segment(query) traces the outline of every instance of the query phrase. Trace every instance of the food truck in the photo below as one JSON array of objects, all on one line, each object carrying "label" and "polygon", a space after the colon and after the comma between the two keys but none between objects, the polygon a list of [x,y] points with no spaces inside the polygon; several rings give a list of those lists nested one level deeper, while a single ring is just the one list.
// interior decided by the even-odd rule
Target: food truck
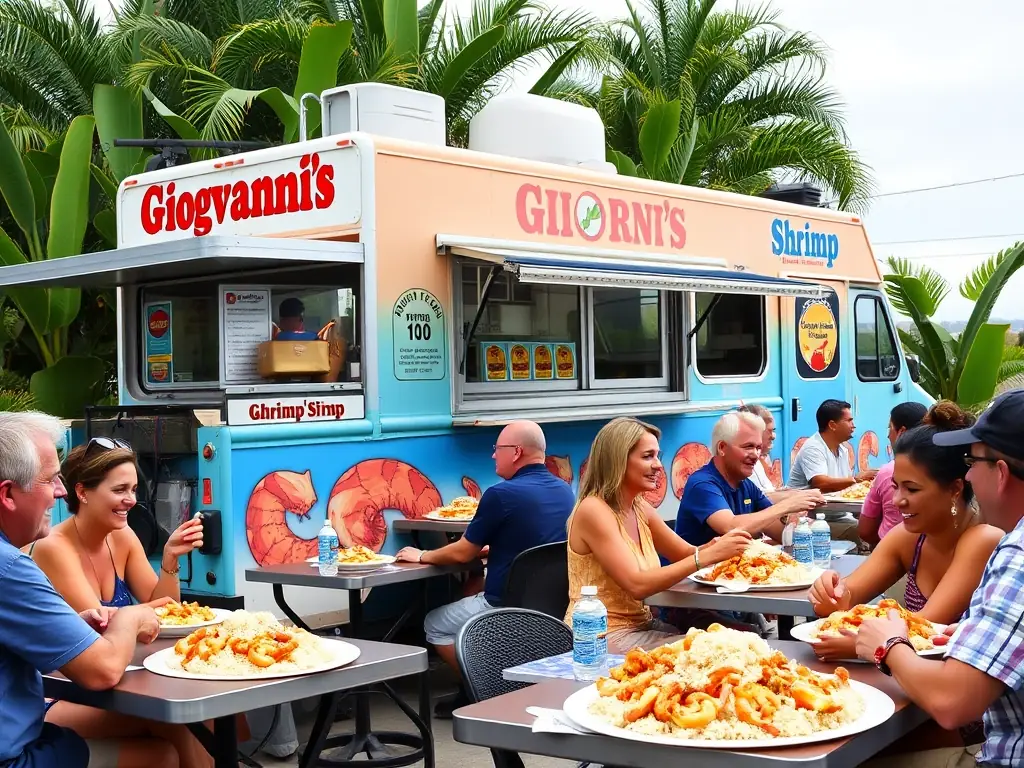
[{"label": "food truck", "polygon": [[[124,434],[140,454],[159,534],[200,510],[207,519],[206,545],[183,568],[184,592],[209,604],[274,610],[269,587],[245,582],[246,568],[304,561],[317,553],[316,532],[330,518],[343,541],[391,555],[410,541],[391,530],[394,519],[422,517],[457,496],[476,495],[497,481],[491,456],[500,426],[518,418],[538,421],[546,431],[549,471],[577,487],[596,430],[616,415],[638,416],[661,427],[664,477],[647,499],[667,518],[674,518],[687,476],[709,460],[710,430],[718,417],[744,403],[760,403],[774,412],[778,430],[772,475],[782,484],[798,444],[815,431],[815,409],[827,397],[850,401],[856,418],[855,460],[861,469],[885,462],[888,411],[900,401],[929,399],[913,381],[862,220],[848,213],[618,175],[605,158],[604,128],[594,111],[537,96],[507,95],[491,100],[471,123],[468,149],[445,146],[444,101],[435,96],[377,84],[359,84],[322,93],[323,137],[144,173],[122,182],[117,199],[117,250],[0,268],[0,285],[117,287],[119,407],[89,415],[88,434]],[[341,592],[301,589],[288,599],[301,615],[341,609]]]}]

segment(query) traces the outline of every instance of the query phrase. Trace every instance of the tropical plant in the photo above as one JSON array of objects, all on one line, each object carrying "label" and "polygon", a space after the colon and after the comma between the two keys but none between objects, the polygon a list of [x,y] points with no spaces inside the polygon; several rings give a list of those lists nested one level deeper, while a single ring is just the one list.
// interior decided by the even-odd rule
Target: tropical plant
[{"label": "tropical plant", "polygon": [[[34,150],[24,154],[18,151],[5,125],[0,121],[0,192],[19,231],[12,233],[0,228],[0,265],[14,265],[60,258],[81,253],[90,219],[90,201],[93,197],[93,142],[96,122],[92,116],[80,116],[73,120],[61,145],[42,152]],[[69,328],[78,315],[81,304],[81,291],[76,288],[24,286],[5,286],[5,293],[24,319],[30,338],[26,341],[44,367],[31,375],[30,390],[41,406],[58,415],[79,416],[85,404],[92,401],[105,369],[104,361],[94,356],[69,354],[71,346]]]},{"label": "tropical plant", "polygon": [[885,290],[895,309],[912,321],[913,329],[898,331],[904,350],[920,359],[920,385],[934,397],[954,400],[964,406],[972,407],[987,403],[1002,383],[1024,375],[1024,348],[1006,345],[1005,340],[1009,324],[988,323],[993,306],[1010,278],[1024,263],[1024,244],[1019,243],[998,253],[977,267],[959,286],[960,295],[973,303],[972,312],[962,332],[954,337],[933,318],[950,290],[948,282],[933,269],[923,264],[914,264],[908,260],[891,257],[886,261],[891,274],[885,275]]},{"label": "tropical plant", "polygon": [[716,0],[647,0],[646,9],[638,9],[632,0],[625,0],[630,17],[612,25],[603,38],[611,63],[598,91],[579,83],[575,98],[597,106],[606,125],[610,159],[623,174],[757,195],[782,178],[810,180],[826,188],[846,210],[864,207],[871,189],[870,174],[847,143],[837,94],[824,83],[824,45],[805,33],[789,31],[779,23],[779,13],[766,5],[755,8],[737,7],[715,12]]}]

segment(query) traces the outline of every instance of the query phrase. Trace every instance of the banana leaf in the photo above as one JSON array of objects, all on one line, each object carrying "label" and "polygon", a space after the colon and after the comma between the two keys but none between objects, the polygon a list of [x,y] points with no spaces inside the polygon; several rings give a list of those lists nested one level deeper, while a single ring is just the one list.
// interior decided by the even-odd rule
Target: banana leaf
[{"label": "banana leaf", "polygon": [[658,178],[659,171],[666,162],[678,137],[681,113],[681,103],[677,100],[652,104],[649,108],[640,130],[639,146],[645,169],[650,178]]},{"label": "banana leaf", "polygon": [[964,405],[974,405],[986,402],[994,395],[1002,362],[1006,333],[1009,329],[1009,324],[993,324],[987,323],[978,328],[963,365],[957,388],[957,401]]},{"label": "banana leaf", "polygon": [[30,390],[41,410],[63,418],[79,418],[83,416],[86,406],[96,402],[97,396],[101,391],[106,371],[106,364],[101,358],[69,355],[61,358],[52,365],[33,374],[30,383]]},{"label": "banana leaf", "polygon": [[[351,44],[353,25],[352,21],[342,21],[329,25],[318,25],[311,27],[303,43],[293,98],[298,105],[303,93],[313,93],[319,96],[324,91],[337,85],[337,76],[340,59]],[[307,116],[307,133],[310,137],[321,126],[320,108],[311,104]],[[290,142],[296,140],[298,129],[298,116],[292,128],[286,127],[285,141]]]},{"label": "banana leaf", "polygon": [[143,134],[142,119],[142,105],[140,97],[125,88],[100,83],[95,86],[93,97],[94,114],[101,147],[111,171],[118,182],[127,177],[142,154],[142,148],[122,147],[114,146],[114,139],[141,139]]}]

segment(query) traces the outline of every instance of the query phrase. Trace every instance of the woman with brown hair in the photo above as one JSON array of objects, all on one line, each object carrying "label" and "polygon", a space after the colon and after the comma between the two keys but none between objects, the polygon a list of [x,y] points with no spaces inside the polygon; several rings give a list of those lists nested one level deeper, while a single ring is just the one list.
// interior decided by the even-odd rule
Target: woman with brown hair
[{"label": "woman with brown hair", "polygon": [[[685,542],[663,520],[642,495],[655,489],[662,469],[659,444],[660,429],[633,418],[616,418],[599,431],[591,447],[586,473],[581,478],[577,504],[568,522],[568,561],[570,606],[565,621],[571,621],[572,608],[584,586],[597,586],[598,596],[608,611],[608,651],[621,654],[635,647],[654,648],[681,632],[677,628],[655,619],[643,599],[671,587],[698,570],[741,553],[752,540],[746,531],[733,531],[699,548]],[[659,555],[671,562],[662,567]]]},{"label": "woman with brown hair", "polygon": [[[135,455],[128,443],[100,436],[72,450],[61,467],[67,494],[66,501],[71,517],[53,528],[47,537],[38,541],[29,553],[54,587],[76,612],[103,606],[118,608],[137,602],[158,606],[180,598],[178,558],[202,545],[202,521],[197,517],[186,521],[173,532],[165,545],[159,575],[152,569],[141,542],[126,522],[129,510],[135,506],[138,477]],[[210,756],[185,726],[169,725],[116,714],[58,700],[47,709],[46,721],[70,728],[84,738],[156,737],[174,745],[181,766],[213,766]]]}]

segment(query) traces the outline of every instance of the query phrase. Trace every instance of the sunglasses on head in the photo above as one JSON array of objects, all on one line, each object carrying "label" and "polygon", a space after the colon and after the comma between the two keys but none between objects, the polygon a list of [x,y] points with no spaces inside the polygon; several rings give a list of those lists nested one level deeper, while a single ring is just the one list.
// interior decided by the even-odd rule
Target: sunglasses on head
[{"label": "sunglasses on head", "polygon": [[95,437],[90,440],[85,453],[86,457],[99,451],[119,449],[129,451],[133,450],[130,444],[126,441],[117,438],[99,437]]}]

